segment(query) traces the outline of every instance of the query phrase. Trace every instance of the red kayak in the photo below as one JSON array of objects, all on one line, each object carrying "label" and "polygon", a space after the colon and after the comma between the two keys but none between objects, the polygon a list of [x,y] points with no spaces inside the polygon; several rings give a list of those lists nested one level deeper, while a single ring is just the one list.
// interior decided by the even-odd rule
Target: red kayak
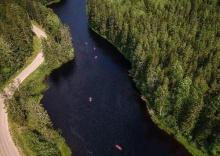
[{"label": "red kayak", "polygon": [[118,150],[122,150],[122,146],[121,148],[120,146],[116,144],[115,146]]},{"label": "red kayak", "polygon": [[89,97],[89,102],[92,102],[92,97]]}]

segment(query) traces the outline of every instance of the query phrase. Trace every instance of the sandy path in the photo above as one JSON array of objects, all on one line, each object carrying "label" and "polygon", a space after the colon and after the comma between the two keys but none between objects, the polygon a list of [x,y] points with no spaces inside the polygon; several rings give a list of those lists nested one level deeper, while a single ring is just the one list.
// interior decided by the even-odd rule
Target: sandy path
[{"label": "sandy path", "polygon": [[[4,99],[0,93],[0,156],[20,156],[20,155],[17,148],[12,140],[9,129],[8,124],[8,117],[6,111],[6,109],[4,109]],[[41,51],[30,65],[23,70],[14,80],[15,81],[19,80],[21,82],[30,74],[37,68],[39,67],[39,66],[44,60],[42,51]],[[33,24],[33,30],[38,37],[46,37],[46,34],[41,30],[35,26]],[[7,87],[3,90],[8,90]]]}]

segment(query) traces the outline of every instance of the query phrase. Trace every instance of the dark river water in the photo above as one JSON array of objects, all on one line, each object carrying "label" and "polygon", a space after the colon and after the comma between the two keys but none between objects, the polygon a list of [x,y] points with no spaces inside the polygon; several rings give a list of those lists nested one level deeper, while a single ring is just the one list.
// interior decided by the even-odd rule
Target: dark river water
[{"label": "dark river water", "polygon": [[[75,56],[74,60],[64,65],[55,71],[47,78],[50,88],[44,93],[44,97],[41,102],[47,111],[55,127],[62,131],[62,135],[73,152],[74,156],[185,156],[190,155],[183,146],[173,139],[173,137],[158,129],[158,127],[151,121],[146,109],[144,102],[141,100],[140,95],[135,86],[127,71],[130,69],[130,63],[109,43],[92,32],[88,26],[86,12],[86,0],[63,0],[61,3],[51,6],[55,13],[59,16],[62,21],[70,27],[75,51]],[[121,151],[115,147],[116,144],[122,147]],[[92,102],[89,101],[89,97],[92,97]]]}]

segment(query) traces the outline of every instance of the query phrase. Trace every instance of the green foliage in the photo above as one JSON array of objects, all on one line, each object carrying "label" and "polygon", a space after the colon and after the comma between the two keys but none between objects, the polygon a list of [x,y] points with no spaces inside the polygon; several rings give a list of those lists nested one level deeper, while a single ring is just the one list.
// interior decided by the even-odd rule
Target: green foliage
[{"label": "green foliage", "polygon": [[[27,58],[35,57],[38,52],[42,49],[45,55],[45,61],[42,66],[37,69],[19,88],[10,100],[6,93],[6,99],[5,101],[7,108],[9,120],[13,128],[14,139],[16,140],[24,155],[39,156],[71,156],[71,151],[58,131],[54,130],[53,126],[47,113],[39,102],[42,97],[42,93],[46,88],[44,81],[45,77],[54,69],[60,66],[73,58],[73,52],[71,36],[68,27],[62,24],[58,17],[54,14],[52,10],[45,7],[39,1],[21,0],[10,0],[6,1],[4,0],[0,2],[0,8],[1,12],[0,17],[0,87],[18,70],[30,62],[26,61]],[[34,37],[31,28],[31,20],[34,20],[41,24],[45,29],[47,33],[48,40],[41,41],[42,43],[42,48],[38,38]],[[45,5],[55,1],[47,0],[41,0]],[[10,90],[14,90],[13,84]]]},{"label": "green foliage", "polygon": [[29,130],[24,130],[22,135],[24,135],[26,140],[25,139],[26,144],[30,147],[29,148],[33,149],[34,153],[36,153],[36,156],[55,156],[53,155],[59,156],[62,154],[58,153],[58,148],[57,150],[56,144],[50,143],[40,134],[38,132]]},{"label": "green foliage", "polygon": [[100,0],[87,0],[87,10],[89,25],[97,32],[101,35],[106,38],[118,48],[132,64],[132,75],[136,82],[138,87],[147,100],[148,106],[161,122],[171,129],[174,134],[183,136],[191,143],[197,148],[210,155],[219,155],[219,140],[220,132],[219,116],[220,102],[218,98],[220,94],[220,6],[218,0],[209,1],[205,0],[181,0],[177,1],[173,0],[144,0],[140,1],[128,0],[113,0],[104,2]]},{"label": "green foliage", "polygon": [[54,68],[58,67],[62,63],[58,62],[54,66],[50,66],[47,62],[45,62],[21,84],[20,84],[19,88],[11,99],[6,101],[6,104],[8,112],[9,119],[12,124],[16,125],[14,131],[16,139],[18,139],[18,145],[22,148],[22,152],[26,155],[46,156],[50,155],[53,156],[55,155],[70,156],[71,152],[69,148],[66,144],[64,139],[61,137],[59,132],[54,130],[51,122],[47,113],[44,109],[39,103],[42,97],[41,93],[47,89],[44,83],[45,76],[49,74]]},{"label": "green foliage", "polygon": [[[19,69],[24,66],[26,59],[32,55],[33,49],[33,33],[31,29],[31,24],[30,20],[34,20],[46,28],[47,32],[51,34],[56,40],[57,43],[60,39],[61,33],[59,29],[62,29],[62,24],[58,18],[53,12],[52,10],[47,8],[40,3],[41,2],[44,4],[48,4],[59,1],[47,0],[36,1],[24,0],[20,1],[16,0],[11,0],[7,1],[3,0],[4,1],[0,1],[0,8],[1,12],[0,19],[0,75],[0,89],[4,83]],[[67,49],[70,50],[71,48]]]},{"label": "green foliage", "polygon": [[[53,29],[52,28],[51,34],[54,34],[53,37],[48,37],[47,39],[43,39],[42,43],[43,53],[44,51],[44,56],[49,67],[62,64],[66,62],[71,58],[71,60],[74,56],[73,55],[72,42],[72,38],[70,37],[69,28],[66,26],[61,25],[60,19],[57,24],[58,25],[52,24],[54,25],[51,25]],[[54,30],[58,31],[56,32],[58,33],[53,33]],[[54,49],[56,49],[56,53],[54,53]]]},{"label": "green foliage", "polygon": [[30,56],[33,50],[32,46],[33,42],[33,34],[31,30],[31,25],[27,15],[24,9],[18,4],[12,1],[12,2],[1,1],[0,4],[1,11],[0,22],[0,77],[0,86],[2,86],[9,78],[12,75],[20,68],[24,65],[25,59]]},{"label": "green foliage", "polygon": [[47,6],[51,4],[60,2],[60,0],[38,0],[41,4],[46,5],[47,5]]}]

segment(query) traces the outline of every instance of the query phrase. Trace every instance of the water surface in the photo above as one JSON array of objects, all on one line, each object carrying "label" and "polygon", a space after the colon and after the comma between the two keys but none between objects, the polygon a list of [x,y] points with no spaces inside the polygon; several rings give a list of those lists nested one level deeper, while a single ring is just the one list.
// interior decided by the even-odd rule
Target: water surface
[{"label": "water surface", "polygon": [[[109,43],[91,31],[88,26],[86,12],[85,8],[86,4],[86,0],[64,0],[60,3],[51,7],[62,21],[70,27],[75,51],[75,56],[74,60],[64,65],[55,71],[48,77],[47,81],[51,89],[45,92],[42,102],[50,117],[55,127],[62,130],[62,134],[68,144],[72,150],[75,156],[185,156],[189,154],[183,147],[170,136],[158,129],[156,125],[152,122],[147,114],[146,108],[132,80],[128,75],[128,71],[130,68],[130,63]],[[115,146],[117,144],[124,148],[121,152]],[[89,97],[92,97],[92,102],[89,102]]]}]

